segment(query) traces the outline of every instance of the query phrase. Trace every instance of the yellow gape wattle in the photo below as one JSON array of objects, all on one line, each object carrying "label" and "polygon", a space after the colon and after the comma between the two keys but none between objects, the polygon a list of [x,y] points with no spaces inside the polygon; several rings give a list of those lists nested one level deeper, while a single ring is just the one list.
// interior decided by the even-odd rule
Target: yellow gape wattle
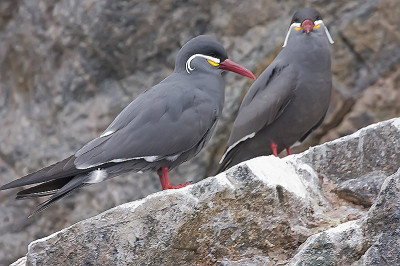
[{"label": "yellow gape wattle", "polygon": [[[319,24],[315,25],[312,27],[317,29],[320,28],[321,25]],[[302,29],[301,27],[296,26],[295,29],[296,30],[298,31]]]},{"label": "yellow gape wattle", "polygon": [[219,66],[219,63],[217,63],[209,59],[206,60],[210,63],[208,64],[211,64],[213,66]]}]

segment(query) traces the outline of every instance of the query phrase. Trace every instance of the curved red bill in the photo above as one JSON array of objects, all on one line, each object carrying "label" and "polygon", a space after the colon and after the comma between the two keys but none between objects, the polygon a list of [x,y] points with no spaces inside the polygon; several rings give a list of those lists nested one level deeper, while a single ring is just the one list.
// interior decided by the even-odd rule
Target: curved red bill
[{"label": "curved red bill", "polygon": [[314,22],[312,20],[308,19],[304,20],[301,24],[301,27],[303,31],[303,32],[310,33],[312,30],[313,32]]},{"label": "curved red bill", "polygon": [[256,78],[253,73],[244,67],[236,63],[229,59],[227,59],[225,60],[219,64],[219,68],[225,70],[229,71],[234,72],[243,76],[250,77],[248,78],[256,79]]}]

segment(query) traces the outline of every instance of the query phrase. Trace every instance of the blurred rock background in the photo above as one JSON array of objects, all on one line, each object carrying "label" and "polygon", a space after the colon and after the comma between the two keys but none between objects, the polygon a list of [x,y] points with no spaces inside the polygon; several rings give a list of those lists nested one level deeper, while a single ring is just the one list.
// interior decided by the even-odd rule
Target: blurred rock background
[{"label": "blurred rock background", "polygon": [[[299,8],[312,5],[321,12],[335,42],[331,47],[334,88],[328,116],[322,125],[297,151],[349,134],[366,125],[400,115],[400,6],[397,0],[315,1],[229,0],[215,1],[193,0],[136,1],[108,0],[0,0],[0,185],[69,156],[87,142],[99,135],[125,106],[147,88],[157,83],[172,72],[176,53],[185,42],[198,34],[208,34],[219,40],[226,48],[231,59],[247,67],[258,76],[279,53],[292,15]],[[32,218],[26,219],[40,201],[14,201],[15,190],[0,192],[0,265],[7,265],[25,254],[28,243],[117,205],[143,197],[161,188],[156,174],[131,174],[92,186],[72,195]],[[225,76],[227,85],[225,109],[212,140],[196,158],[176,169],[171,175],[172,182],[196,181],[213,174],[222,153],[241,100],[253,81],[228,72]]]}]

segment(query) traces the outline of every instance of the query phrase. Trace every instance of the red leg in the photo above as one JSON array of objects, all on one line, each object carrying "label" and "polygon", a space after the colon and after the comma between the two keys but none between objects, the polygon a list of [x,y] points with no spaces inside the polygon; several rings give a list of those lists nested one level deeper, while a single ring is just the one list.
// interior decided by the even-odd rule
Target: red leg
[{"label": "red leg", "polygon": [[162,189],[164,189],[165,183],[165,181],[163,175],[161,171],[159,171],[157,172],[160,180],[161,186],[162,184]]},{"label": "red leg", "polygon": [[271,148],[273,153],[275,157],[278,157],[277,150],[277,146],[278,148],[277,144],[276,144],[273,142],[271,142]]},{"label": "red leg", "polygon": [[291,147],[287,148],[286,147],[287,155],[291,155],[292,154],[290,148]]},{"label": "red leg", "polygon": [[[187,182],[179,185],[174,186],[170,184],[168,173],[168,167],[164,166],[163,168],[162,166],[162,172],[161,176],[159,173],[160,179],[160,180],[162,187],[163,190],[168,189],[176,189],[184,187],[190,184],[191,184],[191,182]],[[162,175],[162,179],[161,177]]]}]

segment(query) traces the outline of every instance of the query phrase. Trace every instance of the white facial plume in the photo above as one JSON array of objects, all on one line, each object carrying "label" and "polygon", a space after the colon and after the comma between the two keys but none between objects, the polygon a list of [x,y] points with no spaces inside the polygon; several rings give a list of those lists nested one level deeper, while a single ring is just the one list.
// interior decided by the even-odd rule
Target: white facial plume
[{"label": "white facial plume", "polygon": [[197,57],[204,57],[202,58],[208,59],[217,63],[220,63],[220,59],[205,55],[201,54],[194,54],[187,60],[186,65],[186,70],[190,75],[190,72],[194,70],[196,68],[192,68],[191,65],[191,61]]},{"label": "white facial plume", "polygon": [[318,20],[317,22],[316,20],[314,24],[317,25],[322,25],[324,27],[326,35],[330,43],[333,44],[334,42],[327,28],[322,20]]},{"label": "white facial plume", "polygon": [[285,39],[284,42],[283,46],[281,47],[285,47],[287,44],[288,39],[291,32],[293,28],[297,27],[301,27],[301,23],[292,23],[289,29]]},{"label": "white facial plume", "polygon": [[[318,20],[313,23],[316,25],[320,25],[324,27],[325,31],[325,33],[330,43],[333,44],[334,42],[327,28],[323,22],[322,20]],[[287,34],[282,47],[285,47],[287,44],[288,39],[291,32],[293,28],[297,27],[301,27],[301,23],[293,23],[290,27]]]}]

